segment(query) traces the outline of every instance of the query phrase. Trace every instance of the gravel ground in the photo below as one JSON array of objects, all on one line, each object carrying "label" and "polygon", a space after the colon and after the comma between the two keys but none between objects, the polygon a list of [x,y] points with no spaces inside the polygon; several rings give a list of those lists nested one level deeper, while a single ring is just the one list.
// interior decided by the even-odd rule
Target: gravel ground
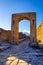
[{"label": "gravel ground", "polygon": [[0,51],[0,65],[43,65],[43,49],[39,49],[31,48],[29,45],[29,40],[27,40],[29,39],[25,40],[18,45],[11,45],[11,47],[3,51]]}]

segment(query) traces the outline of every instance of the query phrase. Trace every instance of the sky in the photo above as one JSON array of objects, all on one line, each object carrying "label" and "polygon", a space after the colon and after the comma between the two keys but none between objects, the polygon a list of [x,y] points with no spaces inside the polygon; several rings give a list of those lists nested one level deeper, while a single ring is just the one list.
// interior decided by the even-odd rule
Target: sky
[{"label": "sky", "polygon": [[[0,28],[3,28],[7,30],[11,30],[11,24],[12,14],[19,13],[32,12],[36,12],[36,20],[37,28],[43,20],[43,0],[0,0]],[[26,20],[22,20],[19,24],[19,31],[25,31],[29,32],[30,28],[30,22],[29,22]],[[24,28],[25,26],[25,30]]]}]

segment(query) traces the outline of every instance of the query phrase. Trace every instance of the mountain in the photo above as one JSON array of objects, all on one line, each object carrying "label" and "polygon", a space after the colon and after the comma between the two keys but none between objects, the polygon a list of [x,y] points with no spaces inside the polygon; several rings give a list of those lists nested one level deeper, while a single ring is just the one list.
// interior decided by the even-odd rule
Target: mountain
[{"label": "mountain", "polygon": [[23,32],[23,34],[27,35],[25,36],[30,36],[30,33],[26,32]]}]

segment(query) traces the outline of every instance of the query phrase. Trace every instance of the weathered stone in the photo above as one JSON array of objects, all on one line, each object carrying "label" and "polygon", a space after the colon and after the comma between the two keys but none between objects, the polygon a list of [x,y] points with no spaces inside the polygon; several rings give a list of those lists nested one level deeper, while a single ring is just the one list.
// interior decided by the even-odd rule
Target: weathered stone
[{"label": "weathered stone", "polygon": [[13,62],[9,65],[18,65],[18,59],[14,60],[16,61],[11,61]]},{"label": "weathered stone", "polygon": [[31,43],[30,41],[29,45],[34,48],[39,48],[39,44],[37,42],[33,42]]},{"label": "weathered stone", "polygon": [[[18,28],[18,24],[21,20],[25,19],[30,21],[30,38],[31,42],[36,41],[36,13],[35,12],[31,12],[29,13],[24,13],[12,14],[12,21],[11,26],[11,30],[5,30],[0,28],[0,45],[2,41],[3,42],[8,42],[16,44],[20,44],[18,43],[19,41],[19,37]],[[25,35],[24,36],[25,38]]]},{"label": "weathered stone", "polygon": [[12,62],[13,61],[6,61],[6,65],[10,65]]},{"label": "weathered stone", "polygon": [[43,20],[36,30],[37,34],[37,40],[39,43],[39,44],[43,46]]},{"label": "weathered stone", "polygon": [[8,43],[2,43],[0,47],[0,51],[2,51],[9,48],[11,45]]},{"label": "weathered stone", "polygon": [[15,57],[13,56],[9,57],[8,56],[7,60],[12,61],[18,58]]},{"label": "weathered stone", "polygon": [[27,62],[23,60],[19,60],[19,61],[18,65],[28,65],[28,63]]},{"label": "weathered stone", "polygon": [[18,27],[18,23],[22,20],[24,19],[29,20],[30,20],[30,40],[33,41],[31,42],[36,41],[36,13],[32,12],[34,13],[22,13],[16,14],[12,14],[12,27],[11,27],[12,39],[11,41],[15,43],[17,42],[18,44],[19,38]]}]

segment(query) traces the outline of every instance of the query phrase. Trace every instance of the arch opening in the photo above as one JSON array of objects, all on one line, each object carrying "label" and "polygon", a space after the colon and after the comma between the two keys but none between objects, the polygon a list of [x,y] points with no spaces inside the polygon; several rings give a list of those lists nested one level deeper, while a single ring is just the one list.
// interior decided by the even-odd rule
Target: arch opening
[{"label": "arch opening", "polygon": [[24,19],[20,21],[19,22],[19,23],[18,27],[19,25],[18,29],[19,35],[19,39],[28,38],[30,38],[30,21],[25,19]]}]

